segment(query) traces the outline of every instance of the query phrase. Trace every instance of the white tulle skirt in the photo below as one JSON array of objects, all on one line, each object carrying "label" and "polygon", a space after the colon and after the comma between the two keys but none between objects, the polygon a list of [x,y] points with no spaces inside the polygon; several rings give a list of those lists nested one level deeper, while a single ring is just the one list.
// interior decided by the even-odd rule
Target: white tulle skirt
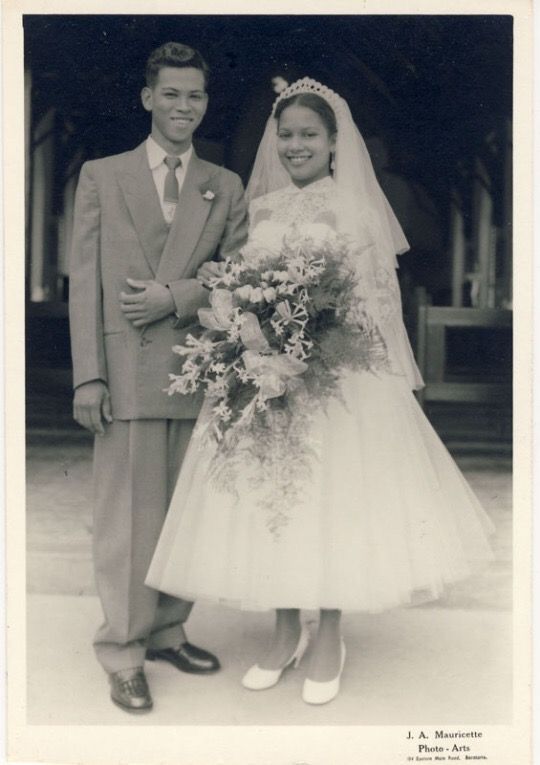
[{"label": "white tulle skirt", "polygon": [[308,474],[302,474],[301,496],[286,513],[278,534],[269,531],[269,509],[260,501],[269,487],[248,469],[236,475],[234,493],[211,478],[212,452],[197,435],[192,438],[146,582],[152,588],[189,599],[209,599],[249,610],[281,608],[332,609],[373,612],[439,597],[447,585],[466,577],[493,557],[488,538],[493,526],[463,476],[431,426],[403,378],[364,372],[347,374],[342,381],[342,400],[334,399],[325,411],[309,412],[309,436],[313,449]]}]

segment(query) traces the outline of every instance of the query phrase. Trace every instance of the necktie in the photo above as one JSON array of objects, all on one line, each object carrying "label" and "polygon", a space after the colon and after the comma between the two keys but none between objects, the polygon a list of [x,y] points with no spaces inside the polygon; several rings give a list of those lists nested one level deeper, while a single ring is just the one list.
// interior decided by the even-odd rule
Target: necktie
[{"label": "necktie", "polygon": [[179,198],[179,189],[178,182],[175,171],[177,167],[181,166],[181,158],[174,156],[167,156],[163,159],[168,168],[168,172],[165,179],[164,194],[164,202],[177,203]]}]

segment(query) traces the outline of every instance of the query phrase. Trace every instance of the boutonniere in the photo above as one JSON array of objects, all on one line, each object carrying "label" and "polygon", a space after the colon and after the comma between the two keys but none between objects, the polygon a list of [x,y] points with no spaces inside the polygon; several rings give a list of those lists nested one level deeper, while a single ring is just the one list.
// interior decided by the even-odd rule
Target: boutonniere
[{"label": "boutonniere", "polygon": [[202,195],[203,197],[206,201],[211,201],[215,198],[215,194],[212,190],[208,189],[209,190],[204,191]]}]

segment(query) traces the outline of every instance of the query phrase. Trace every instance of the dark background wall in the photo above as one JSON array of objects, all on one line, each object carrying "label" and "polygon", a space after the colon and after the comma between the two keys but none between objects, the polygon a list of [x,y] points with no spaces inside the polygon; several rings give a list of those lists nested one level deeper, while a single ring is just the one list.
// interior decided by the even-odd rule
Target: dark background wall
[{"label": "dark background wall", "polygon": [[365,136],[383,133],[390,144],[395,168],[428,184],[434,193],[444,194],[458,162],[481,148],[486,134],[501,117],[512,116],[512,18],[508,16],[71,16],[26,16],[24,20],[26,59],[34,75],[32,102],[35,119],[53,103],[70,124],[75,141],[84,143],[92,157],[121,151],[145,138],[149,120],[139,104],[146,57],[152,49],[166,40],[182,40],[202,50],[212,69],[210,108],[199,136],[224,145],[226,162],[247,113],[253,118],[253,102],[256,98],[262,116],[257,125],[249,124],[252,151],[271,103],[270,78],[278,73],[290,80],[305,74],[321,80],[347,98],[359,127]]},{"label": "dark background wall", "polygon": [[[489,176],[493,225],[504,235],[510,228],[507,157],[512,115],[512,16],[426,16],[414,15],[290,16],[28,15],[24,17],[25,63],[30,82],[27,106],[29,186],[27,193],[28,274],[32,268],[32,208],[36,177],[32,172],[39,143],[48,136],[54,153],[45,192],[50,203],[44,244],[45,278],[49,286],[44,302],[35,302],[28,288],[27,355],[30,381],[44,379],[44,368],[69,368],[69,340],[65,308],[69,284],[68,269],[60,267],[59,243],[69,226],[65,189],[85,159],[99,157],[133,148],[147,136],[150,121],[140,102],[145,62],[152,49],[170,39],[185,42],[201,50],[211,66],[210,105],[195,142],[201,155],[236,170],[246,181],[273,99],[272,78],[279,75],[290,81],[308,75],[323,82],[346,98],[366,142],[380,181],[409,238],[412,250],[400,259],[400,277],[409,327],[415,322],[412,297],[418,285],[425,288],[435,304],[449,304],[452,264],[451,199],[459,194],[470,261],[475,259],[475,188],[479,159]],[[469,337],[457,354],[473,363],[482,351],[492,355],[489,343]],[[502,248],[499,269],[511,269],[506,249]],[[504,363],[509,363],[507,342]]]}]

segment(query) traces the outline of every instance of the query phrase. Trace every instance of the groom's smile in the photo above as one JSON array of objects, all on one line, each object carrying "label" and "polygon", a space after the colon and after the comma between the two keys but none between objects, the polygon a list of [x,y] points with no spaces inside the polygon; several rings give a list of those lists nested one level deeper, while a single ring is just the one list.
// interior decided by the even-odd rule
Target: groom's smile
[{"label": "groom's smile", "polygon": [[193,134],[205,115],[208,101],[203,73],[198,69],[190,67],[179,68],[175,67],[163,67],[160,71],[153,87],[144,87],[141,95],[144,108],[152,113],[152,137],[170,154],[180,154],[187,150],[191,144]]}]

